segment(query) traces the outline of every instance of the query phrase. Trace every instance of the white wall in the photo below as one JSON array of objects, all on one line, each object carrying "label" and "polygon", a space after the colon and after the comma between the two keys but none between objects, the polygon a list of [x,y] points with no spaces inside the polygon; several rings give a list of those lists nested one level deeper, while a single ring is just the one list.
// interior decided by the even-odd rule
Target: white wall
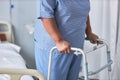
[{"label": "white wall", "polygon": [[[28,24],[29,24],[33,23],[36,17],[36,0],[12,0],[13,5],[14,3],[14,8],[12,10],[12,22],[15,38],[15,43],[20,46],[21,46],[22,50],[21,49],[21,54],[26,61],[30,68],[35,68],[34,53],[34,48],[33,35],[30,35],[27,30],[25,26]],[[0,20],[9,21],[10,21],[10,17],[9,12],[10,8],[9,3],[10,0],[0,0]]]},{"label": "white wall", "polygon": [[9,4],[8,0],[0,0],[0,20],[9,20]]}]

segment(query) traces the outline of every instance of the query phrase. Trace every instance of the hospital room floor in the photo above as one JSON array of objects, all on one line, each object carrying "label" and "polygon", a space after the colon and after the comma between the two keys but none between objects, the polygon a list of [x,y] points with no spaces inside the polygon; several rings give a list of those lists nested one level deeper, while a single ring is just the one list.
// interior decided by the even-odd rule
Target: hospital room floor
[{"label": "hospital room floor", "polygon": [[[84,80],[84,76],[82,76],[77,79],[79,80]],[[98,80],[100,79],[90,78],[88,79],[91,80]]]},{"label": "hospital room floor", "polygon": [[[83,78],[79,78],[78,80],[85,80]],[[91,80],[100,80],[98,79],[88,79]]]}]

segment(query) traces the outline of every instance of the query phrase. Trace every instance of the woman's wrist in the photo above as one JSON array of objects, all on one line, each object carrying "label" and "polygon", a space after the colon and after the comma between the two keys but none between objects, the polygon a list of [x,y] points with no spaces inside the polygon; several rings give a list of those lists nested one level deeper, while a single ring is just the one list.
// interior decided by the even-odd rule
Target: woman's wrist
[{"label": "woman's wrist", "polygon": [[57,43],[61,41],[63,41],[63,39],[61,38],[57,38],[59,39],[54,39],[54,42]]},{"label": "woman's wrist", "polygon": [[92,31],[88,31],[90,32],[86,32],[86,36],[89,37],[92,33],[93,35]]}]

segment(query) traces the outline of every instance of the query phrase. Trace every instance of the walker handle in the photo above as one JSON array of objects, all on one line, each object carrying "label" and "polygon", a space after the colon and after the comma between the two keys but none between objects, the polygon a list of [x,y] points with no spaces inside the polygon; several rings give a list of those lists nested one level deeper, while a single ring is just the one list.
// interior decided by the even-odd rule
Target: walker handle
[{"label": "walker handle", "polygon": [[[104,42],[99,38],[97,39],[98,43],[99,44],[103,44]],[[86,36],[85,40],[90,40],[88,41],[93,42],[93,40],[91,38],[87,37]]]},{"label": "walker handle", "polygon": [[[98,49],[104,46],[108,46],[107,42],[105,40],[98,38],[97,41],[98,41],[98,45],[93,46],[92,50],[84,51],[85,53],[89,53]],[[92,42],[92,39],[91,39],[87,37],[84,39],[87,40],[91,42]]]}]

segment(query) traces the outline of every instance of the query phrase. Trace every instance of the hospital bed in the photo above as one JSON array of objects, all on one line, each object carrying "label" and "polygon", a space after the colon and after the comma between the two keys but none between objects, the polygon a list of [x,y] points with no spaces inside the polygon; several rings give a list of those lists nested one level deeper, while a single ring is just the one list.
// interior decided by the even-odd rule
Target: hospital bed
[{"label": "hospital bed", "polygon": [[45,80],[44,76],[39,72],[36,70],[32,69],[28,69],[26,66],[25,60],[24,60],[20,54],[20,49],[21,49],[18,45],[14,44],[14,40],[13,36],[12,27],[10,23],[5,21],[0,21],[0,80],[37,80],[35,79],[39,80],[37,79],[41,80]]}]

